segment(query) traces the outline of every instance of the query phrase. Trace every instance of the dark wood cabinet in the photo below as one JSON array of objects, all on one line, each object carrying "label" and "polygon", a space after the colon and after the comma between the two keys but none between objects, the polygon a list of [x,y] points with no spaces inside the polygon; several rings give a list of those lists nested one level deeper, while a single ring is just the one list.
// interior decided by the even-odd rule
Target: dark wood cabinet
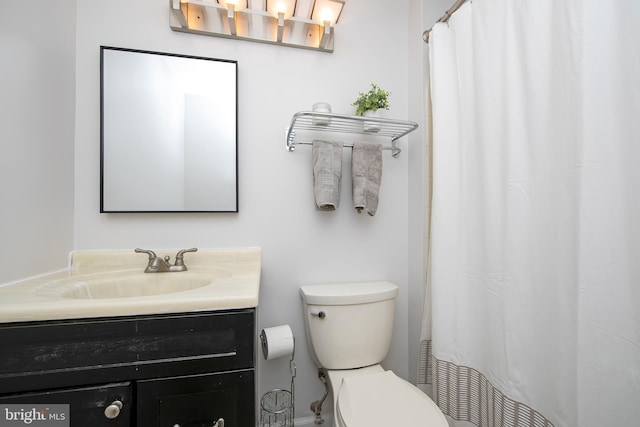
[{"label": "dark wood cabinet", "polygon": [[[193,313],[0,324],[0,340],[3,344],[0,354],[0,403],[62,403],[70,405],[72,427],[103,426],[175,427],[203,426],[210,427],[222,417],[226,427],[251,427],[255,425],[255,309],[244,309]],[[123,403],[118,416],[109,420],[104,410],[115,401]]]},{"label": "dark wood cabinet", "polygon": [[175,426],[186,427],[210,427],[221,418],[225,421],[224,426],[251,426],[255,424],[253,414],[254,410],[252,398],[247,400],[246,396],[253,393],[254,375],[252,371],[239,371],[233,372],[167,378],[139,381],[137,393],[137,427]]}]

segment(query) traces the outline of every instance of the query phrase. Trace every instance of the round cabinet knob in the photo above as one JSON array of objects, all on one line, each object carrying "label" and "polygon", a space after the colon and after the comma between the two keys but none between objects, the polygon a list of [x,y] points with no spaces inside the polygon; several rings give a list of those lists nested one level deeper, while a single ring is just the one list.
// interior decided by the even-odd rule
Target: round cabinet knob
[{"label": "round cabinet knob", "polygon": [[122,401],[116,400],[115,401],[105,408],[104,413],[106,418],[110,419],[114,419],[118,417],[123,406],[123,405]]}]

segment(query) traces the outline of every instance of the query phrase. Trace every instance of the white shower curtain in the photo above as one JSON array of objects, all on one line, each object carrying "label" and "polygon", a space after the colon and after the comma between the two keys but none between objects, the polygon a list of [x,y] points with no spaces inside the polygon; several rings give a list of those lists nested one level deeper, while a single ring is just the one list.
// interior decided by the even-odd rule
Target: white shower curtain
[{"label": "white shower curtain", "polygon": [[430,36],[431,89],[433,136],[433,181],[428,280],[419,383],[432,383],[434,399],[457,426],[616,427],[640,426],[640,0],[476,0],[463,5],[446,24],[436,24]]}]

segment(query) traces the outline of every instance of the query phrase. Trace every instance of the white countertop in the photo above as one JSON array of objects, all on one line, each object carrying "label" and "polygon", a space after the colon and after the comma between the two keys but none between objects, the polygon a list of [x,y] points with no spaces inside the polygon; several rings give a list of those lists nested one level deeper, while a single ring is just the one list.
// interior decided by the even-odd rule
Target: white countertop
[{"label": "white countertop", "polygon": [[[258,306],[261,263],[261,251],[258,247],[237,249],[208,249],[184,254],[184,262],[188,268],[186,272],[144,273],[149,256],[132,251],[76,251],[71,254],[70,267],[66,270],[0,287],[0,323],[152,314],[193,312],[213,310],[250,308]],[[162,280],[177,281],[202,280],[207,277],[206,285],[186,290],[155,295],[122,297],[118,298],[66,297],[72,289],[97,279],[102,282],[121,281],[120,286],[135,286],[136,281],[149,279],[150,275]],[[161,258],[168,254],[173,262],[177,250],[159,250],[155,253]],[[132,284],[125,284],[130,280]]]}]

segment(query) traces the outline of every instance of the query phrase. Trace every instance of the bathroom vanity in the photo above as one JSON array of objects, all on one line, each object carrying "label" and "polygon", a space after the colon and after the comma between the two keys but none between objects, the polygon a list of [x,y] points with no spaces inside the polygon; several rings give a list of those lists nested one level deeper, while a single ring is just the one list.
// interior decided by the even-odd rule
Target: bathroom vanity
[{"label": "bathroom vanity", "polygon": [[211,426],[222,417],[226,426],[251,426],[255,424],[254,361],[255,309],[195,313],[18,323],[0,325],[0,342],[4,343],[0,362],[0,403],[70,403],[72,426]]},{"label": "bathroom vanity", "polygon": [[[85,270],[86,260],[76,257],[76,272],[72,258],[70,271],[11,286],[0,288],[0,404],[70,404],[71,427],[129,426],[150,427],[214,426],[220,420],[225,420],[219,426],[255,426],[255,365],[256,315],[260,270],[260,254],[258,250],[250,254],[214,254],[214,261],[203,252],[191,258],[190,274],[202,279],[210,270],[216,279],[207,284],[182,290],[166,285],[167,281],[183,282],[191,276],[180,273],[162,273],[140,276],[146,262],[144,257],[136,259],[136,269],[120,268],[116,274],[111,260],[105,274]],[[115,284],[114,273],[119,279],[130,278],[130,286],[143,288],[161,284],[162,294],[147,289],[145,295],[116,297],[117,288],[99,289],[105,279]],[[11,312],[7,304],[23,292],[22,302],[32,300],[29,309],[20,314]],[[194,301],[191,310],[187,300]]]}]

